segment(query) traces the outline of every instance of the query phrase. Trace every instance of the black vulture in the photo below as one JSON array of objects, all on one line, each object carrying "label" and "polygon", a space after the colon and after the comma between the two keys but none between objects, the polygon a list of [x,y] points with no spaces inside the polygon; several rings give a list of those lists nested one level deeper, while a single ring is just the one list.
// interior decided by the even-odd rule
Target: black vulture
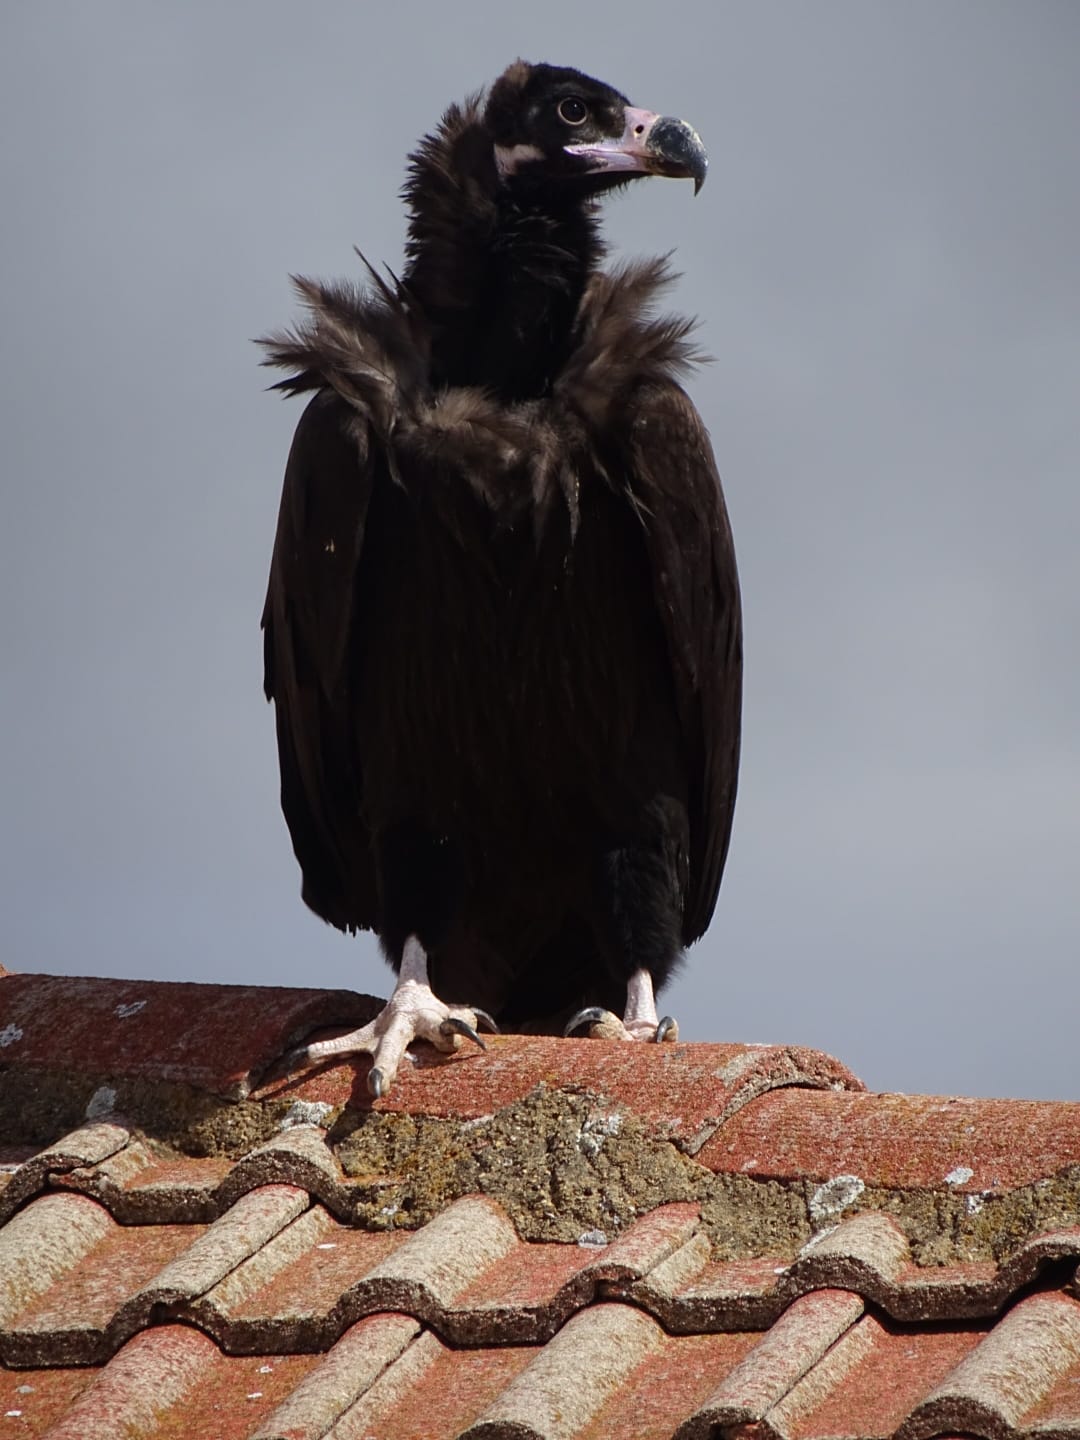
[{"label": "black vulture", "polygon": [[740,602],[731,532],[708,434],[678,379],[698,358],[686,319],[656,316],[652,305],[672,275],[661,259],[603,270],[597,197],[643,175],[706,178],[705,147],[686,122],[632,107],[620,92],[573,69],[517,61],[482,95],[450,108],[412,155],[403,194],[410,216],[403,276],[368,271],[367,288],[296,280],[308,314],[299,326],[262,342],[287,394],[312,392],[288,457],[264,617],[266,696],[275,702],[283,806],[310,909],[342,930],[374,929],[399,981],[385,1010],[361,1031],[294,1052],[293,1063],[370,1052],[369,1090],[384,1095],[413,1037],[453,1050],[482,1024],[551,1033],[580,1026],[630,1039],[674,1038],[674,1021],[658,1021],[654,993],[711,920],[728,848],[738,768],[742,660]]}]

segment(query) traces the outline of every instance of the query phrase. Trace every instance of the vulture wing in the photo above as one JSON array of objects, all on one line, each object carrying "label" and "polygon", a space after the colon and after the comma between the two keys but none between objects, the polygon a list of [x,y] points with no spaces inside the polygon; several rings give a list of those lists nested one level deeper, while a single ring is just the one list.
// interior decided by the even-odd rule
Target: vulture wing
[{"label": "vulture wing", "polygon": [[298,425],[287,464],[264,613],[264,689],[275,702],[281,774],[281,801],[304,878],[304,901],[326,920],[342,929],[370,928],[376,921],[375,883],[369,836],[361,819],[361,777],[353,759],[350,729],[350,636],[354,620],[354,584],[375,468],[367,427],[336,393],[325,389],[310,401]]},{"label": "vulture wing", "polygon": [[678,710],[688,757],[690,841],[690,876],[683,923],[683,944],[690,944],[705,932],[715,906],[732,828],[739,758],[742,669],[741,608],[732,533],[708,434],[693,404],[679,385],[670,380],[640,390],[632,432],[631,493],[645,528],[658,605],[667,638]]}]

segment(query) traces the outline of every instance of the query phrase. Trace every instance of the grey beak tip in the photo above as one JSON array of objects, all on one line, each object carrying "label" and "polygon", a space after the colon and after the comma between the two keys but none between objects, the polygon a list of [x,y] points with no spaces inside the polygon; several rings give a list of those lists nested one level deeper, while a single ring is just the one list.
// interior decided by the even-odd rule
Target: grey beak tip
[{"label": "grey beak tip", "polygon": [[658,120],[649,136],[649,146],[657,154],[694,181],[695,195],[700,191],[706,178],[708,163],[707,153],[700,138],[690,125],[680,119],[664,116]]}]

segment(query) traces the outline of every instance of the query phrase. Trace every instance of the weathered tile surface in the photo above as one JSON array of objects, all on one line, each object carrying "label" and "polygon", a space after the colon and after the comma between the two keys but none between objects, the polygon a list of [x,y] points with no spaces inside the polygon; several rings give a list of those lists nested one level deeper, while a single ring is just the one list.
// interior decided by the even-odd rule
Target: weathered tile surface
[{"label": "weathered tile surface", "polygon": [[3,1063],[41,1071],[75,1070],[83,1076],[138,1078],[191,1085],[226,1097],[240,1098],[263,1070],[311,1028],[333,1022],[362,1023],[376,1013],[378,1002],[352,992],[72,977],[9,973],[3,977],[3,1019],[9,1037]]},{"label": "weathered tile surface", "polygon": [[[366,1016],[374,1001],[314,991],[264,991],[0,975],[4,1020],[20,1031],[0,1066],[22,1096],[65,1096],[67,1126],[48,1128],[47,1104],[34,1110],[39,1143],[0,1135],[0,1438],[195,1440],[607,1440],[925,1440],[952,1433],[994,1440],[1080,1440],[1080,1106],[866,1094],[837,1061],[789,1046],[639,1045],[497,1036],[486,1055],[420,1053],[387,1099],[372,1107],[358,1066],[256,1085],[275,1055],[315,1025]],[[509,1106],[510,1127],[526,1125],[538,1084],[550,1094],[605,1097],[598,1131],[592,1101],[565,1108],[549,1163],[508,1200],[454,1182],[470,1144],[495,1144],[512,1170],[513,1140],[484,1127]],[[536,1204],[599,1217],[553,1239],[519,1230],[535,1182]],[[389,1127],[375,1166],[343,1163],[342,1140],[364,1125]],[[635,1189],[602,1150],[629,1116],[639,1140],[617,1163],[654,1167]],[[426,1166],[451,1167],[416,1198]],[[138,1119],[123,1115],[122,1096],[140,1101]],[[567,1149],[587,1162],[562,1172]],[[617,1207],[604,1176],[624,1187]],[[188,1104],[193,1128],[176,1130]]]},{"label": "weathered tile surface", "polygon": [[489,1037],[486,1053],[463,1049],[450,1058],[418,1046],[414,1063],[403,1065],[396,1085],[385,1099],[371,1103],[362,1084],[364,1074],[350,1066],[334,1066],[301,1079],[268,1083],[259,1094],[284,1094],[336,1106],[352,1103],[384,1113],[402,1112],[470,1120],[483,1117],[522,1098],[542,1083],[554,1088],[564,1084],[603,1095],[633,1111],[659,1133],[677,1140],[691,1152],[700,1147],[723,1120],[760,1095],[783,1086],[862,1088],[856,1077],[832,1057],[798,1047],[707,1044],[665,1044],[652,1050],[646,1067],[633,1047],[618,1042],[570,1039],[554,1043],[547,1037],[510,1035]]},{"label": "weathered tile surface", "polygon": [[847,1092],[812,1093],[779,1089],[736,1115],[700,1150],[698,1158],[711,1169],[766,1178],[795,1176],[823,1182],[837,1176],[857,1176],[865,1185],[970,1194],[1011,1189],[1034,1183],[1080,1162],[1080,1105],[1066,1103]]}]

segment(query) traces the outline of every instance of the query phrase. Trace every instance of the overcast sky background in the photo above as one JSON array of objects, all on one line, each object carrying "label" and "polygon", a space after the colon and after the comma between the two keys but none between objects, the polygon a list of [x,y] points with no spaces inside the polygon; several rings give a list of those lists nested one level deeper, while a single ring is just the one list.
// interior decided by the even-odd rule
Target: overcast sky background
[{"label": "overcast sky background", "polygon": [[448,103],[491,79],[516,55],[577,65],[626,90],[635,104],[689,118],[711,148],[710,182],[695,202],[690,185],[651,181],[608,205],[607,234],[628,254],[677,249],[677,307],[698,314],[713,363],[691,387],[714,439],[735,528],[746,610],[745,754],[731,855],[714,924],[664,998],[688,1039],[795,1042],[834,1052],[876,1089],[1080,1099],[1080,545],[1080,6],[1073,0],[862,0],[545,4],[71,3],[6,4],[0,22],[0,404],[3,501],[0,517],[0,960],[21,971],[348,987],[386,995],[392,980],[370,940],[346,939],[307,913],[280,808],[272,715],[262,700],[259,621],[285,455],[301,405],[266,394],[251,339],[295,314],[287,273],[356,274],[352,244],[397,266],[404,227],[398,191],[406,152]]}]

